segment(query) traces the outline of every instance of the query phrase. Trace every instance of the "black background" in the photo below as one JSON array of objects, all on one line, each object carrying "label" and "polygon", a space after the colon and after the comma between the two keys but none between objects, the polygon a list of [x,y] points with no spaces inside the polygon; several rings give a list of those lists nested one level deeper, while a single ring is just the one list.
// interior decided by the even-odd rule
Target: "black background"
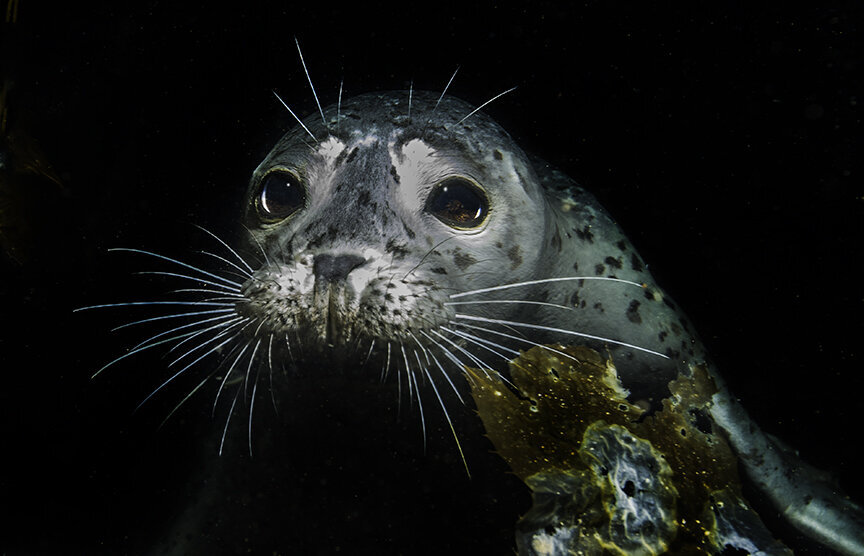
[{"label": "black background", "polygon": [[66,186],[63,192],[45,184],[35,187],[27,215],[39,227],[24,257],[3,260],[0,297],[4,329],[0,342],[2,442],[0,490],[0,550],[8,554],[123,553],[152,517],[147,510],[171,478],[189,471],[179,455],[192,426],[184,417],[157,431],[164,408],[130,416],[132,408],[157,384],[162,372],[131,363],[91,381],[90,373],[130,344],[129,337],[107,332],[128,318],[71,312],[77,306],[138,298],[141,262],[105,252],[110,246],[139,247],[180,256],[209,243],[188,224],[198,223],[227,236],[234,234],[246,180],[260,159],[293,122],[270,94],[276,88],[299,114],[316,110],[296,53],[293,37],[299,38],[322,103],[334,103],[341,78],[346,95],[407,87],[439,91],[459,65],[450,93],[476,105],[515,84],[519,88],[486,109],[528,150],[538,153],[592,190],[628,233],[657,278],[692,318],[731,387],[762,427],[800,450],[805,459],[833,473],[854,498],[864,499],[864,485],[856,456],[860,442],[862,294],[860,275],[864,221],[861,180],[862,18],[854,2],[809,8],[690,5],[671,9],[643,2],[534,3],[519,8],[441,1],[418,4],[304,5],[297,2],[251,8],[237,3],[195,6],[148,1],[133,9],[73,2],[51,7],[20,0],[17,22],[2,25],[2,75],[14,83],[9,102],[9,124],[37,139]]}]

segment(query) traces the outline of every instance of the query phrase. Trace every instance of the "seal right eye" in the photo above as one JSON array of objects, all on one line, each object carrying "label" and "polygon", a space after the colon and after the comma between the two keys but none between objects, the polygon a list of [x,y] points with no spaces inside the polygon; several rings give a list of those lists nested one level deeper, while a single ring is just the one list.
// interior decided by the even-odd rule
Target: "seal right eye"
[{"label": "seal right eye", "polygon": [[426,210],[445,224],[453,228],[461,230],[469,230],[481,226],[489,213],[489,202],[484,192],[472,182],[464,178],[458,177],[451,177],[438,184],[427,199]]},{"label": "seal right eye", "polygon": [[289,216],[304,206],[306,196],[304,186],[296,175],[287,171],[278,170],[268,173],[261,181],[255,203],[258,214],[264,222],[276,222]]}]

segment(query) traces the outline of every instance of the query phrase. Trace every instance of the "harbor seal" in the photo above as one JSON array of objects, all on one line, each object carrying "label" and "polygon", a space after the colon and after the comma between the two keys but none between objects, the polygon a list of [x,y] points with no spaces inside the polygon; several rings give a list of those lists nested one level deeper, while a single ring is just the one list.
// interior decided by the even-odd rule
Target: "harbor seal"
[{"label": "harbor seal", "polygon": [[167,274],[197,281],[206,299],[188,303],[197,310],[160,317],[183,317],[192,320],[151,337],[119,359],[170,341],[187,346],[177,360],[185,364],[153,393],[208,357],[223,357],[217,397],[233,385],[235,392],[228,416],[241,396],[249,401],[250,427],[260,370],[281,363],[319,377],[371,367],[385,377],[395,373],[399,386],[420,408],[429,388],[453,430],[445,399],[447,392],[461,399],[459,378],[467,366],[507,380],[506,363],[528,347],[539,346],[563,355],[553,344],[586,343],[610,355],[631,401],[649,412],[657,410],[675,376],[690,376],[694,366],[706,368],[717,387],[706,418],[724,433],[751,480],[792,525],[817,541],[847,554],[859,553],[863,546],[861,509],[835,492],[830,483],[798,460],[795,454],[758,429],[726,388],[685,316],[658,285],[620,228],[591,195],[547,163],[526,153],[490,118],[454,97],[413,91],[366,94],[329,107],[302,121],[281,139],[253,173],[244,202],[243,219],[261,259],[253,265],[223,241],[227,255],[212,254],[227,272],[219,274],[162,255],[152,254],[186,270]]}]

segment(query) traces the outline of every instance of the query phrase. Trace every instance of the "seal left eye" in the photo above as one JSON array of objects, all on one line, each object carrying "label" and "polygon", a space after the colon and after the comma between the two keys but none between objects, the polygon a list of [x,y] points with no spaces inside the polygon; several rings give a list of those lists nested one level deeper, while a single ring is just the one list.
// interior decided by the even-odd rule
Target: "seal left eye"
[{"label": "seal left eye", "polygon": [[297,176],[290,172],[284,171],[275,171],[266,175],[261,182],[255,204],[259,215],[264,221],[275,222],[288,217],[302,207],[305,201],[305,189]]}]

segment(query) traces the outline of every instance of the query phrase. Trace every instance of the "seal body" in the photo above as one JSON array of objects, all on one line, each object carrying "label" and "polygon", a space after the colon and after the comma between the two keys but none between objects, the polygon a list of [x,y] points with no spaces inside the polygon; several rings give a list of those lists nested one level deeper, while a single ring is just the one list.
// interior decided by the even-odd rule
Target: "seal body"
[{"label": "seal body", "polygon": [[373,360],[384,376],[394,371],[420,403],[423,397],[420,381],[430,383],[446,416],[447,406],[440,393],[448,387],[460,397],[459,377],[467,366],[495,373],[521,349],[542,344],[586,343],[610,354],[630,400],[649,410],[657,410],[672,378],[689,375],[695,366],[707,367],[718,388],[709,410],[711,422],[725,433],[749,476],[788,521],[812,538],[849,554],[864,548],[861,533],[839,535],[834,531],[861,531],[862,510],[837,494],[827,480],[799,461],[796,455],[759,430],[727,390],[685,317],[654,281],[646,265],[614,221],[591,195],[542,160],[528,157],[498,124],[458,99],[430,93],[369,93],[322,111],[285,135],[254,172],[246,198],[245,223],[265,260],[248,274],[235,307],[253,362],[257,353],[293,358],[298,352],[319,371],[354,370]]}]

